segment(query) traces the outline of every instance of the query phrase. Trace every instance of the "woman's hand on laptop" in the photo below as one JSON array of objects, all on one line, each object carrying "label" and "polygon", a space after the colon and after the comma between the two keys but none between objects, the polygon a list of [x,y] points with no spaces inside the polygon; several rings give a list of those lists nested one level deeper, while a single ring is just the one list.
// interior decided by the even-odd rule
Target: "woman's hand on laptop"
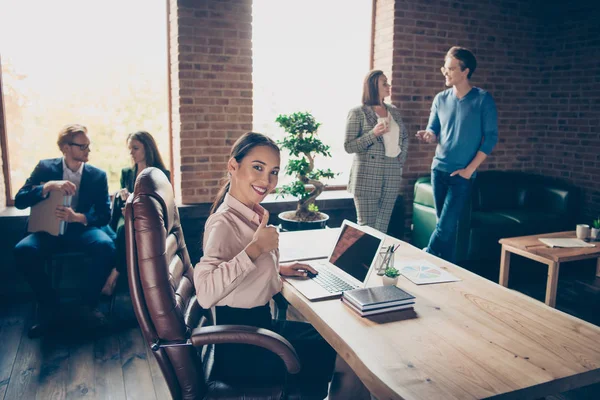
[{"label": "woman's hand on laptop", "polygon": [[280,264],[280,274],[284,276],[299,277],[306,277],[310,274],[313,275],[317,275],[318,273],[314,268],[309,265],[303,263],[295,262]]}]

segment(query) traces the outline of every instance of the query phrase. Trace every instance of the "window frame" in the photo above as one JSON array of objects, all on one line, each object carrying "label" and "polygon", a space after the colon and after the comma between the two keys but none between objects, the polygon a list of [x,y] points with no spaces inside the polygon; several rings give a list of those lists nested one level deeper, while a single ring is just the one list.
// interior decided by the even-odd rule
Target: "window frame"
[{"label": "window frame", "polygon": [[[15,200],[12,191],[8,142],[8,137],[6,121],[6,111],[4,105],[4,92],[2,76],[2,58],[0,53],[0,144],[2,148],[1,154],[2,166],[2,172],[4,179],[5,187],[6,207],[14,207]],[[165,0],[166,13],[165,14],[166,22],[167,50],[166,48],[167,58],[167,98],[168,120],[167,128],[169,137],[169,165],[171,176],[171,182],[173,182],[174,172],[173,130],[172,117],[172,102],[171,62],[170,17],[171,11],[169,5],[169,1]]]},{"label": "window frame", "polygon": [[2,159],[2,167],[5,187],[6,205],[8,207],[14,206],[14,198],[12,195],[10,173],[10,165],[6,127],[6,116],[4,104],[4,96],[2,74],[2,60],[0,54],[0,112],[2,120],[0,122],[0,144],[2,147],[2,151],[1,155]]}]

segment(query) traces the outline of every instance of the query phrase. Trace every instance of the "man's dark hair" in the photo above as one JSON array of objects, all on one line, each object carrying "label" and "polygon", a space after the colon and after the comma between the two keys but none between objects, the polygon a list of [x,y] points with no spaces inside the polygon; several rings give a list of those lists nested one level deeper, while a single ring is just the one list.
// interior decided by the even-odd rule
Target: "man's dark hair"
[{"label": "man's dark hair", "polygon": [[458,60],[462,71],[466,68],[470,69],[468,74],[466,78],[470,79],[475,70],[477,66],[477,62],[475,56],[471,51],[466,48],[458,46],[454,46],[448,50],[445,58],[451,57]]}]

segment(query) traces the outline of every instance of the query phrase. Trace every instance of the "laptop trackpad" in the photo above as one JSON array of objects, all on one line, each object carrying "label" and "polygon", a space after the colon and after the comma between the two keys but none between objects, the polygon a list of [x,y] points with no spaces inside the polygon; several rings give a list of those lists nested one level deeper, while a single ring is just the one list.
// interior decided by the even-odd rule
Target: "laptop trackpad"
[{"label": "laptop trackpad", "polygon": [[286,277],[285,279],[297,289],[303,295],[310,300],[322,300],[339,297],[341,295],[338,293],[331,293],[312,280],[311,279],[303,278]]}]

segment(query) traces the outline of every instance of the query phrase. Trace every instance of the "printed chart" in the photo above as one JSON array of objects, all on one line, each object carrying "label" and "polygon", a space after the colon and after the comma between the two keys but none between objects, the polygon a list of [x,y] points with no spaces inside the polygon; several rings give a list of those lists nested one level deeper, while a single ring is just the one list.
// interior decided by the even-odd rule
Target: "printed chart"
[{"label": "printed chart", "polygon": [[425,260],[396,260],[395,267],[400,271],[402,275],[416,284],[426,284],[459,281],[460,279],[446,271],[439,268]]}]

